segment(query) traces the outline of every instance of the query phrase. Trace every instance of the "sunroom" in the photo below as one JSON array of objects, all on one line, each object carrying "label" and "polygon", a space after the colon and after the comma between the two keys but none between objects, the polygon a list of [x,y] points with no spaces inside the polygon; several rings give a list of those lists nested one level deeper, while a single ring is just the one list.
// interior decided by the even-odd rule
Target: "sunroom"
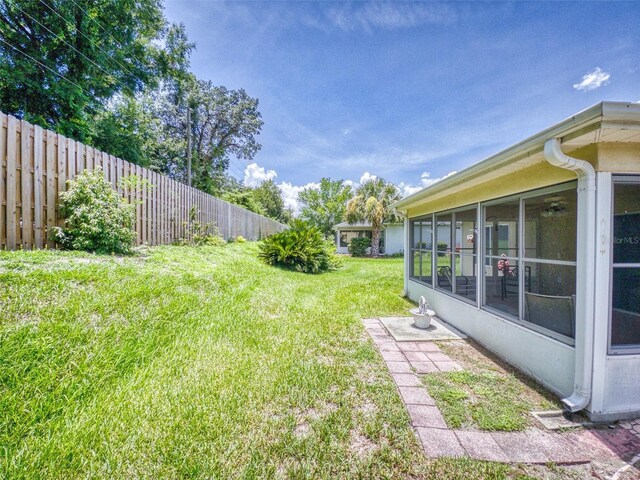
[{"label": "sunroom", "polygon": [[423,294],[439,317],[472,337],[561,396],[566,407],[573,411],[585,409],[593,420],[607,420],[640,416],[640,104],[605,102],[588,109],[508,149],[400,201],[395,207],[405,212],[405,291],[415,301]]}]

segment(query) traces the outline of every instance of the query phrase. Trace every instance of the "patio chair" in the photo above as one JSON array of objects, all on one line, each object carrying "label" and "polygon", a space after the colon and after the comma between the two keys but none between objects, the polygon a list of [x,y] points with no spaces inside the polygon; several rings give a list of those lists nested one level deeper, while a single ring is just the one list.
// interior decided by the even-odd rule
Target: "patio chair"
[{"label": "patio chair", "polygon": [[525,292],[526,310],[526,320],[532,323],[571,338],[575,338],[575,300],[573,296],[555,296],[538,294],[529,292]]},{"label": "patio chair", "polygon": [[452,290],[452,272],[450,266],[440,266],[437,270],[437,274],[438,286],[445,289]]},{"label": "patio chair", "polygon": [[[456,293],[464,296],[468,296],[470,292],[475,292],[475,277],[472,282],[466,275],[456,275]],[[452,269],[448,266],[442,266],[437,268],[438,280],[438,286],[452,291],[453,279]]]}]

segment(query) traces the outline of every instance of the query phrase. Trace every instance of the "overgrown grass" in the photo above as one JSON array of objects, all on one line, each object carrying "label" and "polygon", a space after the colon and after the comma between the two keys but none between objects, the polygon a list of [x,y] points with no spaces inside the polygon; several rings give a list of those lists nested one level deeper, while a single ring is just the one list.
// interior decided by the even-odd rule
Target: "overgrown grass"
[{"label": "overgrown grass", "polygon": [[527,379],[495,358],[487,358],[488,353],[471,341],[442,343],[443,350],[464,365],[464,371],[434,373],[423,377],[423,381],[442,413],[448,426],[452,428],[467,428],[491,431],[521,431],[532,423],[529,411],[559,408],[550,395],[532,381]]},{"label": "overgrown grass", "polygon": [[0,478],[469,478],[515,478],[511,467],[466,460],[444,460],[430,463],[424,459],[395,387],[377,351],[363,331],[360,318],[404,313],[410,305],[398,295],[402,287],[402,260],[345,259],[345,267],[333,273],[312,276],[268,267],[257,260],[257,245],[248,243],[217,248],[157,247],[135,256],[124,258],[69,252],[0,252]]},{"label": "overgrown grass", "polygon": [[427,376],[424,380],[430,393],[436,401],[448,425],[453,428],[460,428],[464,426],[476,427],[482,430],[497,431],[516,431],[524,429],[528,423],[526,416],[529,409],[529,404],[518,396],[519,388],[519,382],[509,377],[500,376],[494,373],[474,373],[466,371],[440,373]]}]

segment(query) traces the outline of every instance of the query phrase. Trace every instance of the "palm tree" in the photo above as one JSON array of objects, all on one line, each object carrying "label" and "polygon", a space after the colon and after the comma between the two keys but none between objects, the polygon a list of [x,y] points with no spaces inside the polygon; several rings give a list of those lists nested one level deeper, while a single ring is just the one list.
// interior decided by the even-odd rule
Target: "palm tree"
[{"label": "palm tree", "polygon": [[379,246],[383,223],[385,222],[400,221],[401,215],[389,206],[400,199],[400,195],[398,189],[392,184],[387,182],[381,178],[375,178],[365,182],[356,189],[356,196],[351,199],[347,204],[346,211],[346,219],[349,223],[353,223],[366,221],[371,223],[372,230],[371,251],[371,256],[377,256],[379,253]]}]

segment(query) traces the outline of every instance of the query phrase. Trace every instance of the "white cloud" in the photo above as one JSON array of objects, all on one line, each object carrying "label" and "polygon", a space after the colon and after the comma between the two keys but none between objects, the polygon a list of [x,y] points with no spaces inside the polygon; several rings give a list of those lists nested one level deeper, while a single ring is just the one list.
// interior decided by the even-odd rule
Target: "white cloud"
[{"label": "white cloud", "polygon": [[319,189],[320,184],[311,182],[303,186],[295,186],[288,182],[283,182],[278,185],[281,192],[285,208],[293,210],[294,215],[300,214],[300,206],[298,200],[298,194],[303,190],[307,188]]},{"label": "white cloud", "polygon": [[[281,192],[285,208],[293,210],[294,215],[298,215],[301,209],[298,199],[299,193],[308,188],[315,189],[320,189],[320,183],[312,182],[300,186],[294,185],[290,182],[282,182],[277,185]],[[273,170],[266,170],[255,163],[251,163],[245,170],[244,184],[253,187],[260,185],[264,181],[269,180],[277,177],[277,173]],[[403,197],[410,195],[432,184],[450,176],[457,172],[453,171],[439,178],[432,179],[429,172],[422,172],[419,185],[413,185],[402,182],[397,185]],[[368,181],[377,179],[379,177],[366,171],[361,176],[358,182],[351,180],[344,180],[344,184],[351,186],[355,189],[364,183]]]},{"label": "white cloud", "polygon": [[596,89],[609,83],[610,75],[609,73],[603,71],[598,67],[593,71],[584,75],[581,82],[573,85],[573,88],[580,91],[590,91]]},{"label": "white cloud", "polygon": [[405,197],[417,192],[423,188],[425,187],[421,186],[412,186],[403,182],[401,182],[398,186],[399,189],[402,197]]},{"label": "white cloud", "polygon": [[251,163],[245,168],[244,173],[244,178],[243,182],[245,186],[256,187],[263,183],[264,181],[271,180],[277,177],[277,173],[273,170],[267,170],[263,167],[259,167],[256,163]]},{"label": "white cloud", "polygon": [[[311,182],[301,186],[296,186],[289,182],[282,182],[277,185],[281,192],[285,208],[290,209],[297,215],[300,211],[300,207],[298,201],[298,195],[304,188],[313,188],[318,189],[321,184]],[[256,187],[268,180],[272,180],[278,176],[275,170],[267,170],[256,163],[252,163],[244,169],[244,178],[243,182],[245,186],[252,187]]]},{"label": "white cloud", "polygon": [[371,180],[376,180],[378,177],[375,175],[370,174],[369,172],[365,171],[362,176],[361,176],[359,181],[359,185],[361,185]]},{"label": "white cloud", "polygon": [[448,25],[456,22],[457,15],[454,9],[448,5],[436,4],[388,2],[371,2],[373,3],[358,4],[354,7],[350,5],[346,5],[336,8],[332,8],[327,11],[327,17],[333,25],[345,31],[351,31],[359,29],[370,32],[377,28],[390,30],[395,29],[416,27],[429,24],[443,24]]},{"label": "white cloud", "polygon": [[398,186],[403,197],[413,194],[420,190],[444,179],[457,173],[456,171],[452,171],[443,176],[439,178],[432,179],[429,172],[423,172],[421,175],[420,185],[415,186],[401,182]]}]

